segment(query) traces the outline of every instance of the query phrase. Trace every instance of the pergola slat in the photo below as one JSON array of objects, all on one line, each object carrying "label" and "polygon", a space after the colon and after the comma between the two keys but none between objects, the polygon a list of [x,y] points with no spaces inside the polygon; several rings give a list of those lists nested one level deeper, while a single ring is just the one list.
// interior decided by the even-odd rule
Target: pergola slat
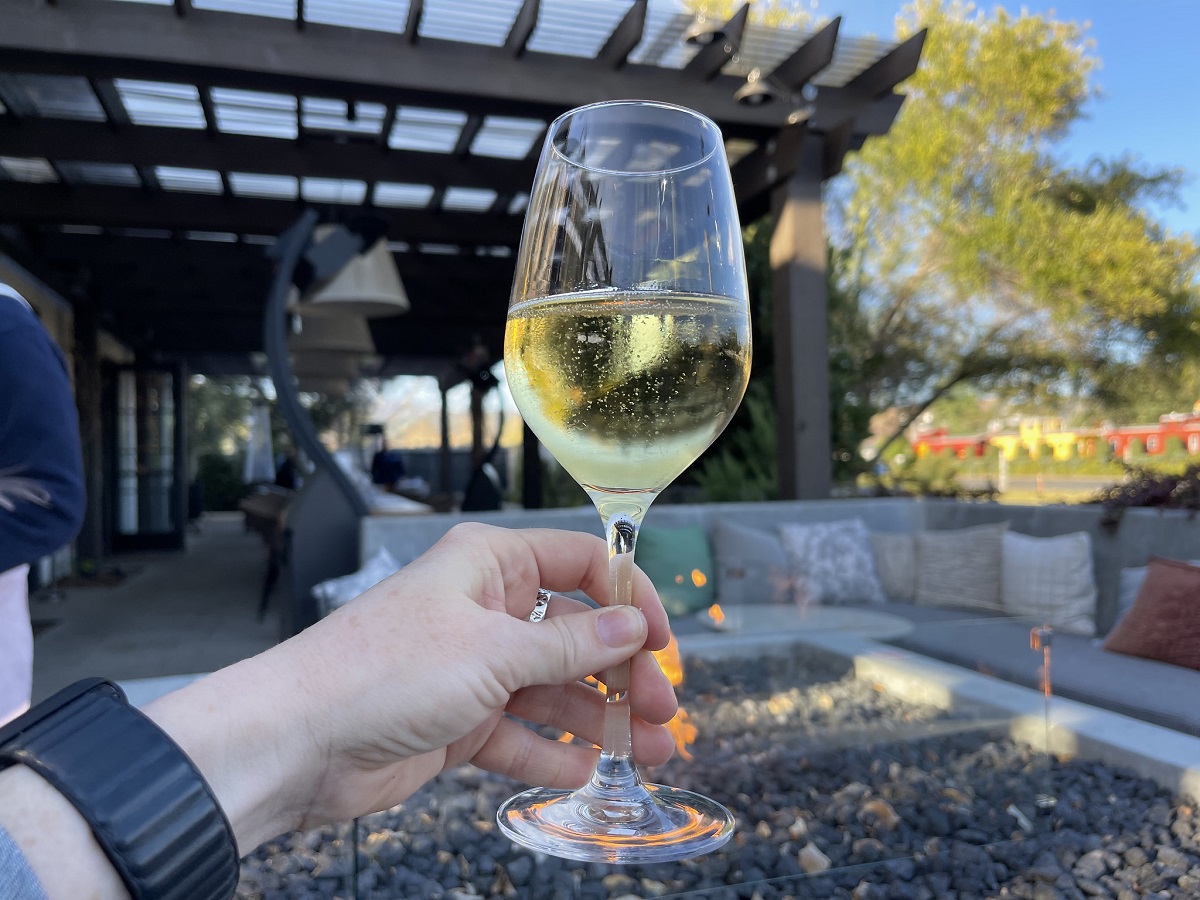
[{"label": "pergola slat", "polygon": [[724,25],[722,29],[726,39],[712,41],[697,52],[685,67],[684,71],[690,77],[711,80],[719,74],[721,69],[730,59],[741,41],[750,10],[750,3],[746,2]]},{"label": "pergola slat", "polygon": [[643,39],[648,0],[635,0],[620,22],[609,36],[597,55],[597,60],[605,66],[612,69],[618,69],[625,65],[630,54]]},{"label": "pergola slat", "polygon": [[521,57],[526,51],[527,45],[536,27],[540,8],[540,0],[523,0],[504,45],[505,50],[515,57]]},{"label": "pergola slat", "polygon": [[78,161],[178,166],[213,170],[314,177],[358,178],[367,181],[399,181],[409,183],[440,183],[501,190],[531,183],[536,161],[392,149],[385,154],[369,139],[352,139],[342,143],[309,135],[303,145],[275,138],[217,133],[214,137],[198,130],[143,126],[131,127],[118,134],[104,124],[60,119],[26,119],[15,123],[0,116],[0,143],[6,155]]},{"label": "pergola slat", "polygon": [[836,17],[802,45],[772,71],[769,78],[797,92],[815,76],[832,62],[842,17]]},{"label": "pergola slat", "polygon": [[[29,224],[63,224],[134,228],[154,228],[175,231],[203,231],[273,235],[282,232],[299,214],[303,206],[297,201],[240,197],[235,198],[164,191],[149,195],[130,188],[0,182],[0,221]],[[520,237],[521,219],[510,216],[499,219],[480,214],[377,208],[370,212],[386,221],[389,237],[399,240],[454,244],[468,239],[476,244],[515,246]],[[360,211],[355,207],[343,207],[350,215]]]}]

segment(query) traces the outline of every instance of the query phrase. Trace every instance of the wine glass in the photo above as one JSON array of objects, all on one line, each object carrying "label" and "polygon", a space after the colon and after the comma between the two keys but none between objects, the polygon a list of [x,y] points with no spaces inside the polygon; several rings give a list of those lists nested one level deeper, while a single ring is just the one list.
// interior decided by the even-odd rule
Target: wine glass
[{"label": "wine glass", "polygon": [[[528,426],[589,495],[600,513],[609,548],[611,605],[631,603],[634,550],[639,526],[653,499],[710,445],[731,419],[746,389],[751,357],[747,281],[736,204],[720,131],[712,121],[690,110],[656,102],[620,101],[595,104],[570,111],[551,124],[540,158],[524,226],[506,327],[505,364],[510,390]],[[509,799],[497,812],[499,827],[514,841],[541,852],[587,862],[644,863],[680,859],[714,850],[732,836],[733,818],[725,807],[695,793],[642,782],[631,757],[628,662],[603,674],[606,704],[600,762],[589,783],[575,792],[536,788]]]}]

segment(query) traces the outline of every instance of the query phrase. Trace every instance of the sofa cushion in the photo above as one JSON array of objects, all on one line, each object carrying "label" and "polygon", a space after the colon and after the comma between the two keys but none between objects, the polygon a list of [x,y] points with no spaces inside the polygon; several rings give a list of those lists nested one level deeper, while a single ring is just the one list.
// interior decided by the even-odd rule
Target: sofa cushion
[{"label": "sofa cushion", "polygon": [[1200,669],[1200,568],[1180,561],[1152,558],[1146,576],[1133,607],[1106,639],[1104,647],[1112,652],[1161,661],[1193,669]]},{"label": "sofa cushion", "polygon": [[877,573],[884,593],[890,600],[905,600],[910,601],[914,599],[916,586],[916,559],[915,536],[910,533],[872,533],[870,537],[873,555]]},{"label": "sofa cushion", "polygon": [[862,519],[854,518],[839,521],[809,524],[790,523],[780,526],[780,532],[794,582],[796,602],[829,603],[882,603],[885,597],[876,573],[870,542],[870,534]]},{"label": "sofa cushion", "polygon": [[1010,615],[1034,617],[1063,632],[1091,636],[1095,634],[1096,587],[1093,575],[1091,543],[1088,533],[1082,532],[1044,538],[1034,537],[1009,531],[1003,537],[1002,584],[1002,607]]},{"label": "sofa cushion", "polygon": [[[1052,693],[1194,735],[1200,735],[1200,707],[1190,700],[1200,693],[1200,672],[1167,664],[1105,651],[1096,640],[1077,635],[1057,634],[1052,645]],[[1040,688],[1041,653],[1030,650],[1030,623],[1006,617],[985,617],[973,611],[925,607],[903,603],[889,603],[875,608],[910,620],[914,627],[907,635],[887,641],[911,651],[1032,688]]]},{"label": "sofa cushion", "polygon": [[943,531],[921,531],[915,537],[917,562],[915,600],[918,605],[953,607],[997,611],[1001,610],[1001,592],[1003,537],[1008,523],[1000,523]]},{"label": "sofa cushion", "polygon": [[635,551],[635,561],[652,580],[669,615],[673,617],[685,616],[707,608],[715,601],[714,564],[705,530],[699,524],[673,528],[645,527],[640,530]]},{"label": "sofa cushion", "polygon": [[713,528],[712,549],[716,568],[718,597],[721,603],[733,605],[753,603],[790,603],[792,594],[787,561],[779,534],[728,521],[718,517]]}]

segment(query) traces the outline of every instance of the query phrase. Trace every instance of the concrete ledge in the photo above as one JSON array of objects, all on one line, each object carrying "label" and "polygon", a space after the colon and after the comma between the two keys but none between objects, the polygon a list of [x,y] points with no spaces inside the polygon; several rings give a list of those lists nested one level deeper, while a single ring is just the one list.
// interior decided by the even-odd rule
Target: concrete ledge
[{"label": "concrete ledge", "polygon": [[1010,722],[1010,736],[1035,748],[1124,767],[1194,800],[1200,800],[1200,739],[1112,712],[1064,698],[1050,697],[1048,719],[1046,699],[1040,692],[852,634],[820,631],[767,635],[700,634],[679,640],[684,657],[737,658],[796,652],[799,648],[846,660],[859,679],[877,683],[903,699],[954,711],[969,711],[987,718],[1001,718]]}]

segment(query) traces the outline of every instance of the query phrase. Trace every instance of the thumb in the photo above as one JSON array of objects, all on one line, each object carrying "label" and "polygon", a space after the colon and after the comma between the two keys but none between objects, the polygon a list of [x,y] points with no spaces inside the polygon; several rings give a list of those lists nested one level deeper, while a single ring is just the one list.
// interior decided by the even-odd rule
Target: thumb
[{"label": "thumb", "polygon": [[640,610],[632,606],[619,606],[554,617],[539,623],[514,622],[522,629],[519,640],[509,644],[518,655],[515,668],[521,687],[539,684],[559,684],[580,679],[629,659],[645,644],[648,624]]}]

